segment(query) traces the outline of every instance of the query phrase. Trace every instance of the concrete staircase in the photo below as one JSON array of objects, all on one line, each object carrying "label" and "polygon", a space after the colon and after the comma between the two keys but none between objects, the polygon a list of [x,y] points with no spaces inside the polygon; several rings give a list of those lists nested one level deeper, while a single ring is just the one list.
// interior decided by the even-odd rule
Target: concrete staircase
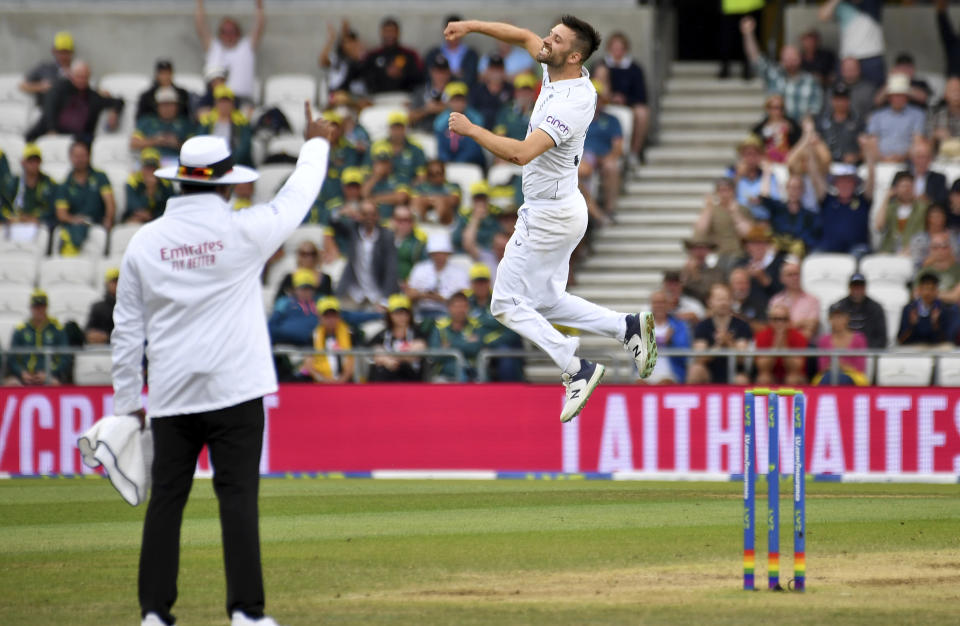
[{"label": "concrete staircase", "polygon": [[[658,288],[665,270],[679,268],[685,260],[682,240],[691,235],[693,224],[702,206],[704,195],[712,190],[712,183],[735,159],[735,146],[762,116],[762,89],[759,81],[746,82],[739,79],[716,80],[717,65],[713,63],[674,62],[663,93],[658,124],[658,143],[646,150],[646,164],[626,176],[617,214],[617,222],[594,235],[594,254],[583,263],[576,275],[577,284],[570,289],[572,293],[615,310],[631,312],[649,309],[649,295]],[[558,382],[559,374],[553,362],[545,358],[529,359],[526,369],[528,380],[536,382]],[[626,354],[608,338],[584,335],[580,338],[584,354]]]}]

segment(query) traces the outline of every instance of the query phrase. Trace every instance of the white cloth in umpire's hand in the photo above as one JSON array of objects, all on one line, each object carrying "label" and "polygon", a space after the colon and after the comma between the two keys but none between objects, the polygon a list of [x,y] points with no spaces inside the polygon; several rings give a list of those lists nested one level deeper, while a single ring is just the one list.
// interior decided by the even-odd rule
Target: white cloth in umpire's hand
[{"label": "white cloth in umpire's hand", "polygon": [[151,468],[153,457],[152,431],[148,426],[140,430],[140,420],[133,416],[105,416],[95,423],[77,442],[84,463],[91,468],[103,466],[110,481],[124,499],[132,506],[136,506],[145,501],[151,482]]}]

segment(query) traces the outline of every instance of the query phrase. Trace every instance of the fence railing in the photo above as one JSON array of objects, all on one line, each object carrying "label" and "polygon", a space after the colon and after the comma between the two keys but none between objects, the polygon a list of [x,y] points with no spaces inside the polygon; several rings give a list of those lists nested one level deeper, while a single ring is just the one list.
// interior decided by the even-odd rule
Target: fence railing
[{"label": "fence railing", "polygon": [[[424,358],[433,363],[447,359],[453,359],[455,380],[466,380],[465,375],[471,366],[475,367],[477,382],[490,382],[491,360],[506,358],[524,359],[544,362],[546,355],[537,349],[510,349],[480,350],[473,366],[458,350],[450,348],[433,348],[415,351],[387,351],[382,349],[360,348],[345,350],[319,350],[297,347],[277,346],[272,350],[275,356],[285,356],[301,359],[323,356],[358,357],[353,377],[355,382],[363,382],[375,356],[384,355]],[[923,356],[932,358],[935,369],[942,358],[960,358],[960,348],[948,349],[898,347],[889,349],[819,349],[815,348],[793,349],[712,349],[701,351],[691,349],[665,348],[658,349],[659,359],[679,357],[689,360],[705,357],[726,359],[728,379],[732,380],[736,374],[738,361],[749,365],[757,356],[830,358],[831,379],[835,381],[840,371],[840,359],[844,357],[862,357],[871,360],[881,357],[904,358]],[[11,348],[4,350],[0,363],[3,373],[7,373],[7,365],[12,357],[23,355],[44,355],[45,372],[49,379],[51,372],[52,356],[73,357],[79,354],[92,354],[107,355],[111,353],[109,346],[73,347]],[[636,374],[633,358],[622,350],[609,351],[582,351],[580,357],[607,363],[611,382],[631,382]]]}]

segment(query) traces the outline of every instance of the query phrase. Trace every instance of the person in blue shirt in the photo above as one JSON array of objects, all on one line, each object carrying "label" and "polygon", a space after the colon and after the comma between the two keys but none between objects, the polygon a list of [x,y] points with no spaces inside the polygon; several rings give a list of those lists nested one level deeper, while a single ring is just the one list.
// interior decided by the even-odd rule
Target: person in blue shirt
[{"label": "person in blue shirt", "polygon": [[315,298],[316,292],[319,282],[316,272],[307,268],[300,268],[293,273],[292,280],[294,295],[281,297],[277,302],[268,323],[268,328],[272,344],[290,344],[300,346],[311,346],[313,342],[313,332],[319,321]]},{"label": "person in blue shirt", "polygon": [[609,101],[607,90],[603,84],[594,79],[593,84],[597,92],[597,104],[594,118],[588,128],[584,145],[583,158],[579,170],[581,183],[589,185],[589,181],[595,170],[600,172],[604,214],[609,217],[614,215],[620,188],[620,162],[623,155],[623,135],[620,123],[616,117],[606,112],[604,108]]},{"label": "person in blue shirt", "polygon": [[485,170],[486,162],[483,151],[479,144],[470,138],[451,132],[448,127],[448,122],[451,112],[463,113],[472,123],[483,126],[483,115],[468,107],[467,98],[469,90],[466,84],[458,81],[450,82],[445,88],[443,98],[447,105],[447,109],[438,115],[434,123],[434,131],[438,145],[438,158],[443,162],[470,163],[476,164]]},{"label": "person in blue shirt", "polygon": [[828,191],[826,179],[818,168],[812,168],[810,174],[821,205],[820,219],[822,224],[822,236],[816,251],[847,253],[860,257],[870,251],[869,215],[873,196],[876,156],[876,140],[864,139],[861,143],[867,162],[868,175],[865,184],[861,188],[856,166],[842,163],[831,164],[830,172],[833,189]]}]

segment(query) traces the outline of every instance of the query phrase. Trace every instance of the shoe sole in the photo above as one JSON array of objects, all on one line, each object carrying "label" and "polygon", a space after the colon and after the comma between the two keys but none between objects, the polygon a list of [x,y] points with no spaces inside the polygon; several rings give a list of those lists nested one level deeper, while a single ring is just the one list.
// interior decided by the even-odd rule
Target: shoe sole
[{"label": "shoe sole", "polygon": [[647,356],[644,368],[640,372],[640,378],[648,378],[653,372],[658,358],[658,352],[655,335],[655,322],[652,313],[642,313],[644,328],[644,334],[642,339],[646,345]]},{"label": "shoe sole", "polygon": [[579,415],[582,411],[593,392],[602,380],[605,374],[605,367],[601,364],[596,364],[596,369],[587,386],[586,392],[576,411],[571,415],[565,419],[561,415],[561,422],[565,423],[570,421]]}]

